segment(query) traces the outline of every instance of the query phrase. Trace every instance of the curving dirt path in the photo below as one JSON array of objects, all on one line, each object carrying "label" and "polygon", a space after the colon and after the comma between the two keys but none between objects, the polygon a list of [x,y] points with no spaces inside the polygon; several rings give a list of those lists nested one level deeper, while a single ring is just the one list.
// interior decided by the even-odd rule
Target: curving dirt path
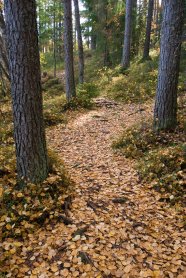
[{"label": "curving dirt path", "polygon": [[[50,235],[42,234],[48,247],[54,240],[56,244],[66,244],[66,249],[58,257],[58,263],[54,261],[52,265],[48,266],[48,270],[38,277],[121,277],[125,278],[150,277],[174,277],[181,278],[186,277],[186,271],[184,259],[184,232],[182,227],[179,209],[172,208],[168,205],[158,201],[160,198],[159,194],[139,183],[137,172],[132,167],[132,162],[113,152],[111,145],[113,140],[121,131],[125,127],[140,121],[144,117],[149,117],[149,108],[142,113],[138,112],[139,107],[134,105],[110,105],[110,107],[102,107],[94,111],[87,112],[71,122],[64,128],[60,126],[48,132],[50,144],[64,160],[72,178],[76,182],[75,193],[75,198],[72,203],[70,216],[74,224],[70,225],[59,224],[55,227]],[[73,237],[73,232],[82,227],[79,234]],[[56,248],[51,248],[56,256]],[[60,271],[60,262],[64,263]]]},{"label": "curving dirt path", "polygon": [[[47,131],[48,142],[51,148],[55,150],[64,161],[67,169],[75,183],[74,192],[71,207],[66,210],[67,219],[53,211],[54,216],[58,216],[59,224],[55,221],[49,221],[34,233],[30,233],[20,250],[19,256],[15,254],[9,262],[10,272],[6,277],[27,278],[62,278],[66,277],[105,278],[119,277],[126,278],[137,278],[141,277],[156,278],[186,278],[186,261],[184,255],[186,245],[185,236],[181,215],[182,211],[179,207],[172,207],[168,204],[160,202],[161,196],[150,188],[150,185],[141,183],[132,161],[113,151],[111,146],[114,139],[126,128],[143,120],[151,117],[151,105],[144,106],[142,111],[138,105],[122,105],[103,99],[96,99],[97,109],[90,111],[76,113],[66,126],[60,125],[52,128]],[[61,202],[65,197],[69,201],[69,195],[60,197]],[[63,207],[61,213],[65,213]],[[49,218],[52,220],[52,212]]]}]

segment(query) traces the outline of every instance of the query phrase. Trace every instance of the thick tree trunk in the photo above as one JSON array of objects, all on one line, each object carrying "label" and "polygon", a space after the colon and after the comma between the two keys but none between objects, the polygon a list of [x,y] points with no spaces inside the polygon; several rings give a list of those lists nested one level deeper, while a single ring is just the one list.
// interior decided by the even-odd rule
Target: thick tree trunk
[{"label": "thick tree trunk", "polygon": [[75,14],[75,18],[77,34],[78,43],[78,47],[79,63],[79,83],[83,83],[84,81],[84,54],[83,45],[82,36],[80,20],[79,5],[78,0],[74,0]]},{"label": "thick tree trunk", "polygon": [[73,38],[72,19],[72,9],[71,0],[64,0],[64,40],[65,60],[65,68],[66,88],[66,95],[67,101],[70,101],[71,98],[76,96],[75,84],[74,73],[74,69],[73,50]]},{"label": "thick tree trunk", "polygon": [[23,0],[5,0],[5,12],[7,28],[7,38],[9,49],[9,59],[11,83],[11,88],[13,105],[14,127],[14,133],[16,148],[17,167],[18,177],[21,180],[30,181],[34,183],[38,183],[42,181],[46,178],[48,173],[46,143],[43,122],[42,99],[41,89],[39,51],[36,18],[36,5],[35,0],[31,0],[27,1]]},{"label": "thick tree trunk", "polygon": [[126,7],[125,24],[124,42],[123,50],[123,54],[122,57],[121,66],[126,69],[127,68],[130,66],[130,54],[131,42],[132,18],[132,14],[133,0],[126,0]]},{"label": "thick tree trunk", "polygon": [[181,48],[182,34],[182,30],[184,14],[184,0],[167,0],[163,2],[163,20],[161,34],[161,44],[160,57],[157,89],[156,96],[154,115],[154,128],[157,130],[162,129],[166,129],[170,130],[175,128],[177,123],[177,90],[179,71],[180,56]]},{"label": "thick tree trunk", "polygon": [[152,21],[153,15],[154,0],[149,0],[148,9],[147,19],[146,28],[146,32],[144,48],[143,57],[144,60],[149,59],[150,42],[151,32]]}]

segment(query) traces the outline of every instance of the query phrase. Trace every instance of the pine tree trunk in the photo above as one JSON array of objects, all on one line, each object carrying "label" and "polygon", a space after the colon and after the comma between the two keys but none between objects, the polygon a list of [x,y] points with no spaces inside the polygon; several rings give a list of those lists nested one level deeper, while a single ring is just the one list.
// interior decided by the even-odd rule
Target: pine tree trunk
[{"label": "pine tree trunk", "polygon": [[105,22],[104,20],[105,25],[104,32],[104,58],[103,65],[107,67],[111,65],[110,53],[109,49],[108,36],[108,21],[107,23],[108,19],[108,1],[106,0],[105,1],[103,4],[103,10],[104,16]]},{"label": "pine tree trunk", "polygon": [[56,51],[57,53],[56,48],[56,42],[57,38],[56,33],[56,4],[55,0],[54,1],[54,6],[53,21],[53,52],[54,68],[54,76],[56,79],[57,64],[57,60],[56,53],[57,55]]},{"label": "pine tree trunk", "polygon": [[7,38],[9,49],[9,59],[11,83],[11,89],[13,106],[14,126],[14,133],[16,148],[17,167],[18,177],[21,180],[30,181],[34,183],[38,183],[42,181],[46,178],[48,173],[46,143],[43,121],[42,100],[40,74],[40,66],[37,28],[36,17],[36,5],[35,0],[31,0],[27,1],[23,0],[5,0],[5,12],[7,28]]},{"label": "pine tree trunk", "polygon": [[150,58],[149,56],[150,44],[151,30],[153,14],[154,0],[149,0],[148,9],[147,21],[146,26],[146,31],[145,42],[143,55],[143,59],[145,60]]},{"label": "pine tree trunk", "polygon": [[97,37],[93,28],[92,26],[91,42],[91,50],[96,50],[96,43]]},{"label": "pine tree trunk", "polygon": [[130,53],[131,43],[132,19],[132,14],[133,0],[126,0],[126,7],[125,24],[124,42],[123,50],[123,54],[122,57],[121,66],[125,69],[129,67],[130,65]]},{"label": "pine tree trunk", "polygon": [[83,83],[84,81],[84,56],[83,45],[82,36],[80,20],[79,5],[78,0],[74,0],[75,14],[75,18],[77,34],[78,43],[78,47],[79,63],[79,83]]},{"label": "pine tree trunk", "polygon": [[72,18],[72,9],[71,0],[64,0],[64,40],[65,60],[65,68],[66,88],[66,95],[67,101],[70,101],[71,98],[76,96],[75,84],[74,73],[74,69],[73,50],[73,37]]},{"label": "pine tree trunk", "polygon": [[138,49],[137,45],[139,42],[137,40],[136,28],[137,26],[137,0],[133,0],[132,16],[132,36],[131,51],[132,55],[134,56],[138,53]]},{"label": "pine tree trunk", "polygon": [[8,80],[10,80],[9,73],[9,67],[7,51],[6,32],[6,28],[5,24],[2,10],[0,8],[0,63],[2,74],[5,75]]},{"label": "pine tree trunk", "polygon": [[184,0],[167,0],[163,2],[163,18],[161,34],[161,44],[158,80],[155,105],[154,116],[154,128],[157,130],[161,129],[165,129],[170,130],[175,128],[177,124],[177,90],[179,71],[180,56],[181,50],[182,32],[184,13]]}]

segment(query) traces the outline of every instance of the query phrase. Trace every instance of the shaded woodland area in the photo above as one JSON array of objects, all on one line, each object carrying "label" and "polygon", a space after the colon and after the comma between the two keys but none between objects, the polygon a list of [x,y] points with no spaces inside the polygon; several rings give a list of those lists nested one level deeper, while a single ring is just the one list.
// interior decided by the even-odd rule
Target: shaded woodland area
[{"label": "shaded woodland area", "polygon": [[0,277],[29,277],[33,278],[64,277],[110,278],[114,277],[133,278],[143,277],[158,278],[182,278],[186,276],[185,240],[186,221],[185,216],[185,169],[186,163],[185,126],[186,56],[186,0],[19,0],[0,0]]}]

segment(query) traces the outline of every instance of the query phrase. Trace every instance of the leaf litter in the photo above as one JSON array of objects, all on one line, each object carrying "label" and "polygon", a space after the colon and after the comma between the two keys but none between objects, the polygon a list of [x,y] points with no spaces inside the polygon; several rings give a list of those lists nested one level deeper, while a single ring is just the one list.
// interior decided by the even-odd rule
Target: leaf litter
[{"label": "leaf litter", "polygon": [[7,241],[3,243],[3,249],[8,249],[11,255],[3,267],[7,277],[29,277],[33,278],[62,277],[85,277],[89,278],[114,277],[132,278],[143,277],[176,277],[181,278],[186,277],[185,244],[185,233],[182,219],[183,209],[179,207],[173,207],[169,204],[160,202],[161,195],[146,184],[142,184],[135,169],[133,168],[132,161],[113,151],[111,147],[113,141],[120,133],[123,127],[127,128],[144,118],[149,118],[151,111],[151,105],[144,106],[143,112],[139,111],[139,107],[134,104],[129,105],[100,105],[97,109],[78,115],[76,119],[69,122],[66,127],[59,125],[48,130],[48,139],[50,147],[56,150],[65,163],[67,169],[75,185],[75,192],[72,199],[67,196],[63,201],[63,208],[65,215],[60,215],[57,222],[48,222],[33,233],[28,234],[28,239],[23,242],[19,241]]}]

